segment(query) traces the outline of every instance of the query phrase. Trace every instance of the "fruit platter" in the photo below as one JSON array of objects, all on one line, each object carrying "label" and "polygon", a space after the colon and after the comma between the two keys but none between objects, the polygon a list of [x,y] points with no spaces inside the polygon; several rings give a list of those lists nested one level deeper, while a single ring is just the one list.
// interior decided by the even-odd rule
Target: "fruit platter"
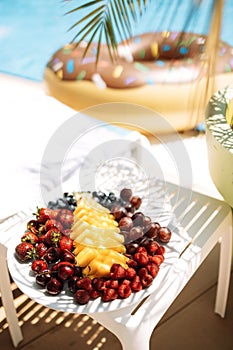
[{"label": "fruit platter", "polygon": [[[160,223],[143,211],[143,199],[128,188],[122,188],[117,196],[114,192],[105,193],[101,191],[64,193],[63,197],[49,202],[46,207],[37,207],[32,215],[14,229],[8,252],[8,263],[10,272],[15,282],[24,293],[39,303],[53,309],[75,313],[85,313],[89,314],[98,312],[111,311],[137,303],[148,295],[161,285],[171,266],[173,260],[178,258],[178,245],[184,243],[176,232],[171,230],[164,222]],[[173,242],[176,242],[175,249]]]}]

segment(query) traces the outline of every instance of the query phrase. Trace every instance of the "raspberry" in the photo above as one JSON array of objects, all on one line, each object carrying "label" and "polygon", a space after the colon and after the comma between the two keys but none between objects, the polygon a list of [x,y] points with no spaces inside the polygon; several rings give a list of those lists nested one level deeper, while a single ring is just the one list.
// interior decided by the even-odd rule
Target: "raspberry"
[{"label": "raspberry", "polygon": [[92,299],[96,299],[101,296],[101,295],[100,291],[92,289],[92,290],[89,291],[90,298]]},{"label": "raspberry", "polygon": [[147,255],[147,249],[143,246],[139,246],[136,251],[138,253],[143,253]]},{"label": "raspberry", "polygon": [[118,294],[120,298],[125,299],[129,297],[131,295],[132,291],[130,285],[123,283],[119,286],[118,290]]},{"label": "raspberry", "polygon": [[92,287],[92,283],[90,278],[89,277],[85,277],[80,279],[76,282],[77,288],[87,290],[85,291],[89,291],[93,289]]},{"label": "raspberry", "polygon": [[149,262],[146,267],[150,275],[154,278],[155,278],[159,271],[159,267],[156,263],[152,262]]},{"label": "raspberry", "polygon": [[140,278],[141,282],[143,288],[147,288],[148,287],[152,284],[153,280],[153,277],[150,275],[148,274]]},{"label": "raspberry", "polygon": [[159,244],[157,242],[153,241],[149,241],[145,246],[146,250],[147,250],[148,254],[152,255],[157,254],[159,248]]},{"label": "raspberry", "polygon": [[109,280],[105,281],[105,285],[104,283],[105,288],[109,288],[118,289],[119,285],[119,281],[116,279],[111,279],[113,280]]},{"label": "raspberry", "polygon": [[134,279],[132,281],[130,285],[133,292],[137,292],[141,290],[142,290],[142,286],[139,276],[136,275]]},{"label": "raspberry", "polygon": [[116,263],[112,265],[110,271],[110,277],[113,279],[118,279],[125,278],[126,274],[126,270],[119,264],[116,264]]},{"label": "raspberry", "polygon": [[105,302],[113,301],[113,300],[117,299],[118,295],[117,291],[115,289],[111,288],[107,288],[103,290],[102,301]]},{"label": "raspberry", "polygon": [[159,255],[163,255],[164,254],[166,249],[165,248],[164,246],[159,246],[157,251],[156,254]]},{"label": "raspberry", "polygon": [[148,275],[148,269],[145,267],[144,267],[140,268],[140,270],[138,272],[138,276],[141,278]]},{"label": "raspberry", "polygon": [[92,285],[95,290],[100,291],[104,289],[105,287],[105,279],[103,278],[97,278],[97,277],[92,280]]},{"label": "raspberry", "polygon": [[134,260],[137,262],[139,266],[144,266],[148,264],[149,260],[149,258],[147,254],[138,252],[134,254]]},{"label": "raspberry", "polygon": [[155,255],[150,257],[150,261],[156,263],[157,265],[161,265],[161,264],[164,260],[164,256],[162,255]]},{"label": "raspberry", "polygon": [[136,268],[138,265],[136,261],[132,259],[131,259],[127,261],[127,265],[132,268]]},{"label": "raspberry", "polygon": [[126,285],[130,285],[131,281],[128,279],[123,279],[121,283],[122,284]]},{"label": "raspberry", "polygon": [[88,303],[90,299],[90,295],[88,291],[83,289],[79,289],[75,294],[75,300],[81,305],[87,304]]},{"label": "raspberry", "polygon": [[134,268],[130,267],[126,269],[126,278],[130,279],[131,281],[136,275],[136,270]]}]

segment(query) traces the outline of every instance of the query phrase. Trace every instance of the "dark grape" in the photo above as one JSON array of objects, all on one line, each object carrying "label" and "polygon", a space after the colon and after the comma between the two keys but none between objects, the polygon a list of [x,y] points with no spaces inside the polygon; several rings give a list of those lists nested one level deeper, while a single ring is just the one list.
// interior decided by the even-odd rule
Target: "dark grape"
[{"label": "dark grape", "polygon": [[115,202],[117,198],[116,199],[116,195],[112,192],[110,192],[108,196],[108,197],[111,202]]},{"label": "dark grape", "polygon": [[141,212],[136,212],[132,217],[134,227],[135,226],[143,226],[144,224],[144,214]]},{"label": "dark grape", "polygon": [[144,233],[143,234],[143,230],[141,226],[135,226],[131,228],[129,234],[129,240],[132,241],[130,242],[135,241],[143,237]]},{"label": "dark grape", "polygon": [[120,229],[124,231],[130,231],[130,230],[133,226],[133,222],[131,218],[127,217],[124,217],[120,219],[119,224]]},{"label": "dark grape", "polygon": [[147,236],[151,238],[156,238],[158,236],[158,232],[160,228],[160,224],[156,222],[152,222],[149,229],[146,233]]},{"label": "dark grape", "polygon": [[121,190],[120,194],[120,198],[124,200],[122,201],[128,202],[130,199],[132,195],[132,190],[130,189],[125,188]]},{"label": "dark grape", "polygon": [[118,205],[114,205],[111,210],[112,215],[113,215],[116,220],[119,220],[125,216],[126,216],[127,212],[125,208],[122,206]]}]

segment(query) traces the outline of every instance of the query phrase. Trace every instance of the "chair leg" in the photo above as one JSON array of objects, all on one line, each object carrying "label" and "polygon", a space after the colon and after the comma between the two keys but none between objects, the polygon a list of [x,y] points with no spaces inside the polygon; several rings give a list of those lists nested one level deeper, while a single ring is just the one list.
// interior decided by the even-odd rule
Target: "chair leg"
[{"label": "chair leg", "polygon": [[215,312],[224,318],[225,314],[229,287],[231,271],[232,253],[232,215],[229,214],[226,219],[226,228],[223,233],[220,243],[220,257],[219,268],[218,281],[216,297],[215,308]]},{"label": "chair leg", "polygon": [[9,275],[8,270],[6,256],[7,252],[7,248],[4,245],[0,244],[0,264],[1,268],[0,279],[0,286],[2,302],[5,310],[7,322],[8,322],[9,329],[14,347],[17,347],[20,342],[22,341],[23,337],[20,327],[18,323],[17,313],[16,312],[12,294]]},{"label": "chair leg", "polygon": [[150,350],[150,340],[151,334],[154,328],[154,325],[151,329],[146,327],[145,322],[142,321],[140,324],[130,325],[126,326],[124,321],[122,318],[122,324],[120,320],[115,320],[119,317],[114,317],[113,313],[110,312],[111,316],[106,313],[98,313],[100,314],[88,315],[91,317],[111,332],[116,335],[121,343],[123,350]]}]

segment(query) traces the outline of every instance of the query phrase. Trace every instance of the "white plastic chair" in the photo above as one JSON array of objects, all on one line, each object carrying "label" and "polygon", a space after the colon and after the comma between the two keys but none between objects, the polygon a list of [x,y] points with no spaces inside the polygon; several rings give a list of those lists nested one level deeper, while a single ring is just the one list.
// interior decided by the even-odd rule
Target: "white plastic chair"
[{"label": "white plastic chair", "polygon": [[178,257],[174,261],[173,265],[169,272],[164,279],[147,298],[137,305],[134,304],[125,308],[110,312],[90,314],[90,316],[117,336],[121,343],[124,350],[149,350],[150,338],[155,327],[170,306],[208,255],[215,245],[220,243],[220,256],[218,280],[215,308],[215,312],[224,318],[226,308],[230,277],[232,254],[232,209],[225,203],[209,197],[193,192],[190,199],[190,190],[179,188],[171,184],[167,184],[167,192],[174,206],[173,209],[176,217],[189,237],[190,241],[180,252]]},{"label": "white plastic chair", "polygon": [[13,297],[7,264],[7,249],[4,245],[0,243],[0,264],[1,268],[0,279],[0,289],[2,301],[5,311],[7,321],[12,340],[14,346],[17,347],[23,338],[23,334],[19,325]]},{"label": "white plastic chair", "polygon": [[23,339],[23,335],[18,321],[17,314],[15,307],[9,274],[7,260],[7,246],[8,242],[12,239],[12,235],[8,232],[21,221],[26,219],[32,209],[29,208],[28,214],[26,211],[21,211],[1,221],[0,226],[1,235],[0,236],[0,264],[1,268],[0,279],[0,288],[2,303],[4,307],[6,317],[13,345],[16,348]]}]

